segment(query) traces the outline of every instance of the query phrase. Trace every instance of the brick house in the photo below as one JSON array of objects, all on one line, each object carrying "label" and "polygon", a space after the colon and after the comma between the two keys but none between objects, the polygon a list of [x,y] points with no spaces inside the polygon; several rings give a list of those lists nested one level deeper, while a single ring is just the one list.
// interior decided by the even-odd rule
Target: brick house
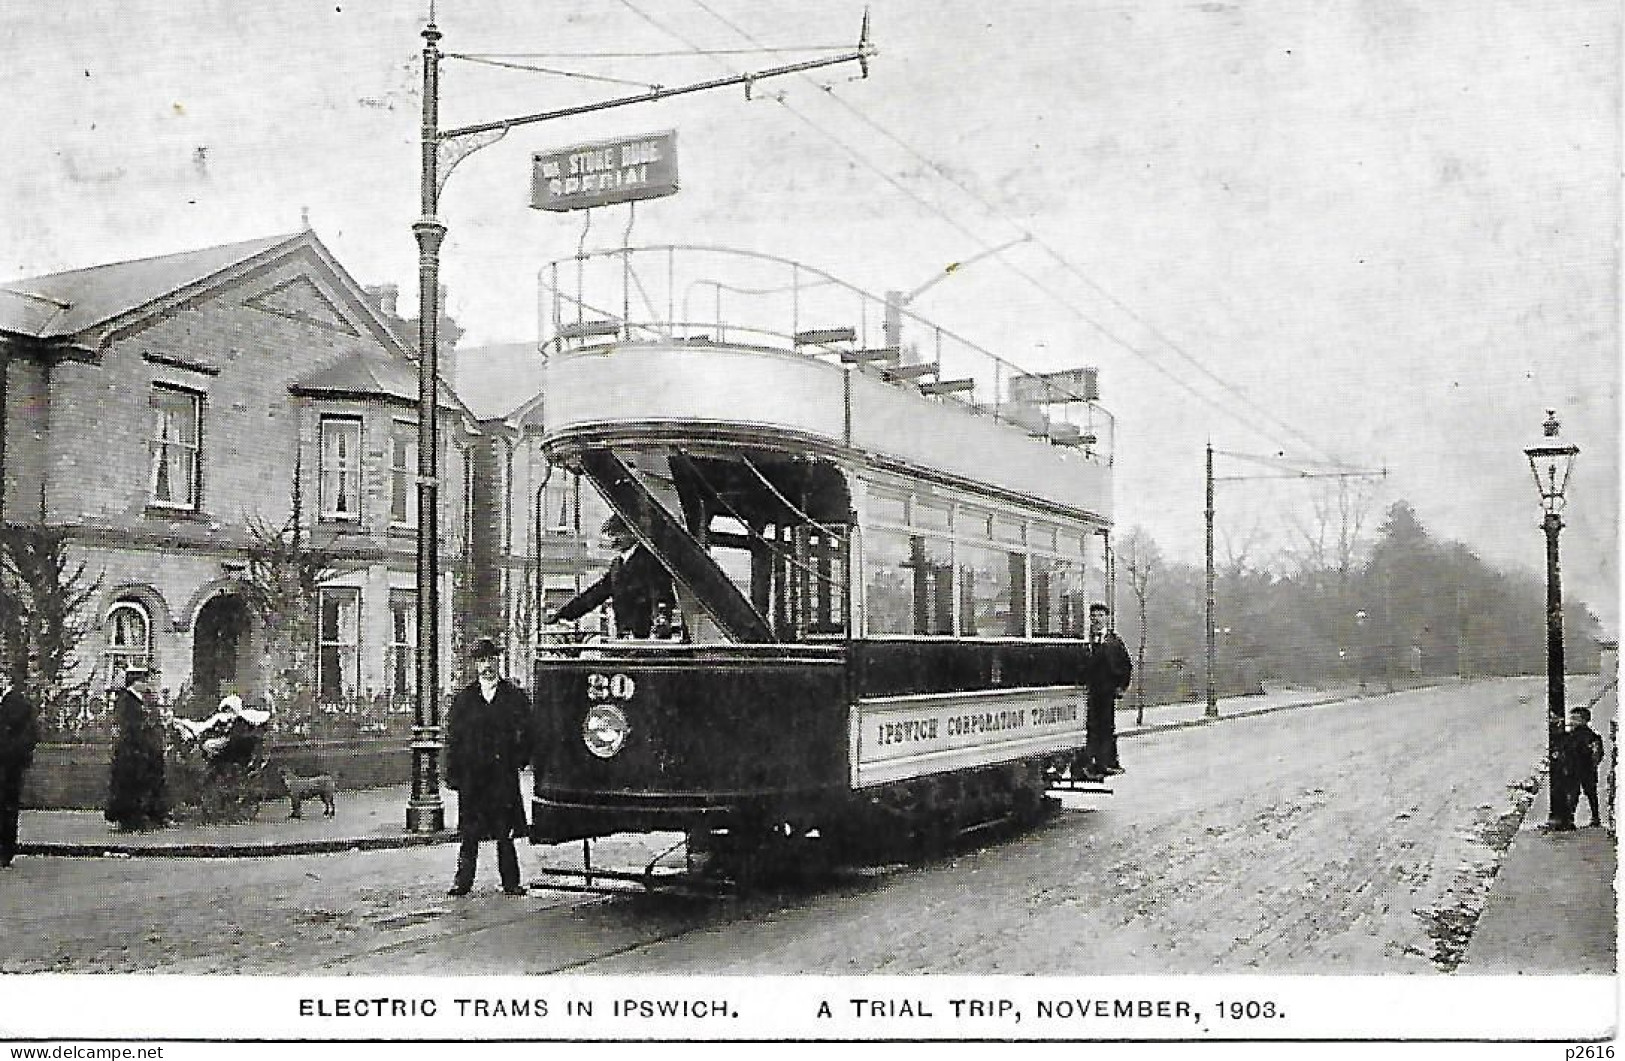
[{"label": "brick house", "polygon": [[[393,314],[393,295],[363,290],[309,231],[0,284],[0,520],[62,528],[99,587],[79,655],[81,676],[104,689],[131,659],[157,662],[167,691],[189,689],[204,703],[232,690],[252,698],[270,686],[265,639],[242,591],[252,522],[283,525],[293,510],[296,474],[305,525],[340,560],[319,592],[314,688],[324,701],[411,691],[414,682],[417,380],[415,328]],[[459,635],[449,618],[466,586],[475,422],[448,387],[441,385],[441,642],[449,656]],[[448,322],[441,329],[449,346],[458,333]]]}]

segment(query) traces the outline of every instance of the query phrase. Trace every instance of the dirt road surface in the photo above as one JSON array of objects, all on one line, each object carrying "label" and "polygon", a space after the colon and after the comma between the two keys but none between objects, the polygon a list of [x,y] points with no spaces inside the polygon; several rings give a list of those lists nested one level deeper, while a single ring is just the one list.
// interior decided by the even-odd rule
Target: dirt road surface
[{"label": "dirt road surface", "polygon": [[[1539,679],[1508,679],[1409,691],[1142,736],[1122,744],[1127,767],[1109,797],[1067,795],[1065,808],[1037,830],[910,865],[872,868],[793,888],[712,900],[542,892],[510,898],[496,891],[494,865],[484,865],[474,895],[446,898],[454,852],[448,847],[249,859],[23,858],[0,879],[0,914],[8,928],[2,971],[367,975],[572,973],[589,974],[1359,974],[1449,972],[1459,959],[1518,815],[1531,798],[1544,741]],[[521,849],[526,869],[576,862],[579,847]],[[648,840],[605,842],[597,857],[629,863],[650,850]]]}]

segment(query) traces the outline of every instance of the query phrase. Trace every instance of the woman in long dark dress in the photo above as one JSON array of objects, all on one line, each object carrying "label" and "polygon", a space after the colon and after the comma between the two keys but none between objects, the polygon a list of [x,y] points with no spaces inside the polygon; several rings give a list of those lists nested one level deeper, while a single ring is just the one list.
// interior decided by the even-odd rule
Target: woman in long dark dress
[{"label": "woman in long dark dress", "polygon": [[168,811],[165,789],[164,743],[161,728],[148,701],[152,671],[132,666],[126,673],[125,687],[119,692],[115,706],[117,731],[110,766],[108,797],[104,817],[122,830],[139,830],[161,827],[167,821]]}]

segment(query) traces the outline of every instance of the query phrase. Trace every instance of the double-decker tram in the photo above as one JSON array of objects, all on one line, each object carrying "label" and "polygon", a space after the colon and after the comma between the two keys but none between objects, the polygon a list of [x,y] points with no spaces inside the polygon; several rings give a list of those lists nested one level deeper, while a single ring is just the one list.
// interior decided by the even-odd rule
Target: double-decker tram
[{"label": "double-decker tram", "polygon": [[[544,271],[544,448],[550,461],[593,486],[667,580],[674,613],[667,636],[619,636],[559,645],[535,665],[536,767],[530,839],[543,844],[631,832],[677,832],[726,863],[818,853],[838,860],[922,845],[994,822],[1034,820],[1046,810],[1046,788],[1085,743],[1084,628],[1087,604],[1108,594],[1112,422],[1078,372],[1033,376],[904,310],[800,264],[706,248],[652,247],[576,257]],[[608,283],[598,302],[586,294],[588,276]],[[703,313],[677,308],[699,297]]]}]

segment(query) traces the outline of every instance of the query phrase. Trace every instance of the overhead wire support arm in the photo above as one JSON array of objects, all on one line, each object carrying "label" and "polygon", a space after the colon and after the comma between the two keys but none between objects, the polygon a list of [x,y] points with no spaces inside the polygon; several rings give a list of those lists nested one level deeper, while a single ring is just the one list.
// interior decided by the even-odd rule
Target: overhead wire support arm
[{"label": "overhead wire support arm", "polygon": [[1285,472],[1273,474],[1222,476],[1214,476],[1214,482],[1223,482],[1280,479],[1355,479],[1386,478],[1386,469],[1380,470],[1356,470],[1336,472],[1319,472],[1307,471]]},{"label": "overhead wire support arm", "polygon": [[863,78],[868,75],[868,59],[878,53],[869,39],[868,14],[866,10],[859,41],[855,50],[838,56],[810,60],[760,71],[729,76],[672,88],[657,86],[648,92],[496,121],[477,123],[441,131],[436,135],[442,142],[460,137],[511,129],[516,127],[569,117],[640,103],[651,102],[682,95],[739,85],[749,86],[754,82],[851,62],[859,62]]}]

